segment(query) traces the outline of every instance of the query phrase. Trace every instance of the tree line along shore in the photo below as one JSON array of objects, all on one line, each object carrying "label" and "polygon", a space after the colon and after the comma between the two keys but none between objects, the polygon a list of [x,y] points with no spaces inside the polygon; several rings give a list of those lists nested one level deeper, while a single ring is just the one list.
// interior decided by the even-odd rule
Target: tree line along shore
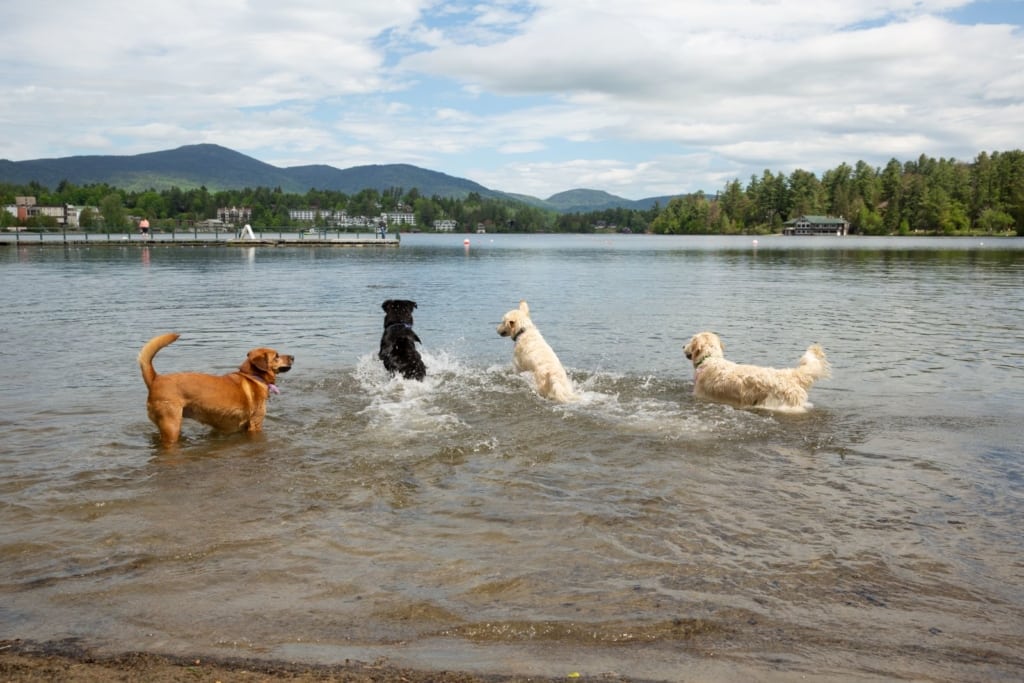
[{"label": "tree line along shore", "polygon": [[[144,217],[155,230],[182,229],[215,218],[223,207],[245,207],[246,220],[255,230],[288,228],[331,227],[329,216],[345,213],[351,216],[375,216],[402,211],[415,217],[411,229],[431,232],[438,221],[456,225],[457,232],[624,232],[666,234],[764,234],[781,232],[785,222],[803,215],[835,216],[847,220],[850,234],[1024,235],[1024,150],[982,153],[970,162],[924,156],[904,163],[892,158],[882,169],[860,161],[851,166],[845,162],[821,175],[798,169],[787,174],[767,170],[744,183],[735,178],[713,195],[702,191],[681,195],[647,209],[611,208],[562,213],[510,198],[490,198],[472,192],[463,197],[424,196],[415,188],[366,189],[354,194],[312,189],[302,195],[264,187],[210,192],[206,187],[135,191],[122,190],[106,183],[77,185],[64,181],[52,190],[34,182],[26,185],[0,184],[0,207],[14,204],[16,197],[33,196],[40,205],[81,205],[80,228],[115,232],[134,230]],[[54,218],[41,215],[23,222],[6,210],[0,210],[0,228],[24,227],[43,230],[60,227]],[[294,211],[313,209],[311,220],[295,220]]]}]

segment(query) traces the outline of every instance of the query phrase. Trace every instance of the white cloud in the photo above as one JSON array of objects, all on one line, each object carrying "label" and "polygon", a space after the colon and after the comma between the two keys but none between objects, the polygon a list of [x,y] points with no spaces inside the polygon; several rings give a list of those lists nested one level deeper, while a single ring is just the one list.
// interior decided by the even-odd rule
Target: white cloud
[{"label": "white cloud", "polygon": [[[777,3],[643,3],[627,5],[592,3],[586,17],[562,4],[529,23],[526,32],[495,46],[455,45],[407,58],[404,66],[469,83],[479,89],[514,97],[548,95],[569,104],[563,120],[570,123],[559,135],[574,140],[661,141],[669,151],[705,148],[746,164],[760,163],[781,169],[801,166],[822,169],[847,161],[928,154],[970,156],[981,150],[983,140],[1019,138],[1022,126],[1006,121],[1007,102],[984,106],[994,93],[1021,102],[1024,89],[1015,87],[1021,78],[1006,57],[1022,53],[1021,32],[1008,26],[960,26],[928,13],[965,3]],[[964,118],[953,113],[964,108],[974,111],[975,145],[965,139]],[[982,120],[1001,125],[1004,135],[991,135]],[[542,141],[544,126],[522,125]],[[516,112],[511,117],[531,118],[531,112]],[[503,116],[500,127],[509,127],[509,116]]]},{"label": "white cloud", "polygon": [[546,147],[541,143],[534,141],[518,141],[504,144],[498,146],[498,152],[505,154],[524,154],[543,150]]},{"label": "white cloud", "polygon": [[20,159],[95,153],[129,154],[211,141],[278,165],[408,162],[468,178],[497,189],[547,196],[574,187],[595,187],[633,198],[700,189],[714,192],[731,178],[800,167],[817,172],[861,158],[875,165],[925,154],[971,158],[980,151],[1019,148],[1024,135],[1024,30],[1015,16],[995,24],[955,24],[945,12],[970,13],[969,0],[869,0],[865,3],[731,0],[672,3],[656,0],[568,2],[564,0],[467,2],[416,0],[271,2],[267,0],[144,3],[127,11],[115,0],[78,3],[41,0],[6,8],[0,38],[5,47],[5,96],[0,99],[0,157]]}]

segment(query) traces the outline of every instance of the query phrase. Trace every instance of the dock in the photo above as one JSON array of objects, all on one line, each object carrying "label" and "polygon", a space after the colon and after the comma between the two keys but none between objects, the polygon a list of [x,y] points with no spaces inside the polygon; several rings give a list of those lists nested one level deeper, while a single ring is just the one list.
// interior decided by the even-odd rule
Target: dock
[{"label": "dock", "polygon": [[77,231],[69,232],[16,232],[0,233],[0,247],[7,246],[29,247],[34,246],[83,246],[158,247],[162,246],[225,247],[365,247],[387,248],[400,246],[400,235],[396,233],[381,237],[375,232],[352,233],[340,232],[321,232],[315,235],[280,231],[256,233],[254,238],[238,238],[232,233],[205,233],[201,232],[159,233],[144,235],[136,233],[101,233]]}]

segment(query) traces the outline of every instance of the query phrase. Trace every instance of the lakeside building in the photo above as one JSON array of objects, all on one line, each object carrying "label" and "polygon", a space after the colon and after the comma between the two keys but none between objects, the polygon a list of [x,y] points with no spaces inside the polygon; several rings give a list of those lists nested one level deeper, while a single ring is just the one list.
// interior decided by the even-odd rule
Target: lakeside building
[{"label": "lakeside building", "polygon": [[37,205],[35,196],[16,196],[15,204],[0,207],[15,217],[19,225],[24,225],[29,219],[44,216],[53,218],[59,227],[78,228],[80,215],[82,208],[70,204],[51,206]]},{"label": "lakeside building", "polygon": [[290,221],[314,223],[320,222],[328,227],[363,227],[375,225],[377,221],[364,216],[349,216],[346,211],[324,210],[313,208],[291,209],[288,213]]},{"label": "lakeside building", "polygon": [[412,212],[386,212],[382,214],[382,218],[389,226],[394,225],[405,225],[414,226],[416,225],[415,216]]},{"label": "lakeside building", "polygon": [[436,232],[454,232],[457,227],[458,223],[456,220],[450,219],[438,219],[433,221],[433,227]]},{"label": "lakeside building", "polygon": [[318,209],[308,209],[293,209],[289,210],[289,219],[293,221],[308,222],[314,222],[319,219],[322,219],[329,222],[334,217],[335,211],[321,211]]},{"label": "lakeside building", "polygon": [[783,234],[792,236],[799,235],[825,235],[844,236],[849,233],[849,222],[842,217],[836,217],[816,215],[802,215],[783,223]]},{"label": "lakeside building", "polygon": [[289,210],[289,219],[293,221],[313,223],[322,222],[325,226],[345,228],[354,227],[360,228],[375,227],[382,223],[390,226],[397,225],[416,226],[415,215],[411,212],[386,212],[377,217],[357,216],[350,216],[346,211],[324,210],[312,208]]},{"label": "lakeside building", "polygon": [[220,219],[205,219],[207,220],[197,221],[192,226],[198,230],[219,232],[222,231],[229,232],[232,226]]},{"label": "lakeside building", "polygon": [[251,222],[252,212],[251,207],[222,207],[217,209],[217,219],[226,224],[238,225]]}]

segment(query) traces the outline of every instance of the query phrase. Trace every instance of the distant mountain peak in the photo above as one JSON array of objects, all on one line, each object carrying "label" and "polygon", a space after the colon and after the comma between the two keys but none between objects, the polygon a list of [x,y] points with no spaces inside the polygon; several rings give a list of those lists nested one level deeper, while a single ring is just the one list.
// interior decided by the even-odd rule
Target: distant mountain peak
[{"label": "distant mountain peak", "polygon": [[630,201],[601,190],[595,190],[582,188],[578,188],[557,193],[549,197],[546,201],[553,202],[558,202],[568,200],[574,200],[582,198],[591,198],[608,199]]},{"label": "distant mountain peak", "polygon": [[596,190],[579,188],[558,193],[549,197],[545,203],[561,213],[583,213],[620,208],[638,210],[646,210],[650,208],[656,203],[667,203],[668,197],[658,197],[639,200],[630,200],[612,194],[602,190]]},{"label": "distant mountain peak", "polygon": [[104,183],[130,191],[206,188],[212,191],[263,187],[278,188],[288,193],[303,194],[311,189],[337,191],[352,195],[366,189],[384,191],[397,187],[406,191],[416,188],[421,195],[461,198],[475,192],[483,197],[513,200],[560,212],[589,212],[612,208],[647,209],[655,200],[630,201],[600,190],[576,189],[554,194],[547,200],[490,189],[473,181],[422,168],[406,163],[365,165],[342,169],[323,164],[279,168],[214,143],[194,143],[168,150],[129,155],[95,155],[21,161],[0,160],[0,182],[25,185],[34,181],[53,190],[63,181],[79,185]]}]

